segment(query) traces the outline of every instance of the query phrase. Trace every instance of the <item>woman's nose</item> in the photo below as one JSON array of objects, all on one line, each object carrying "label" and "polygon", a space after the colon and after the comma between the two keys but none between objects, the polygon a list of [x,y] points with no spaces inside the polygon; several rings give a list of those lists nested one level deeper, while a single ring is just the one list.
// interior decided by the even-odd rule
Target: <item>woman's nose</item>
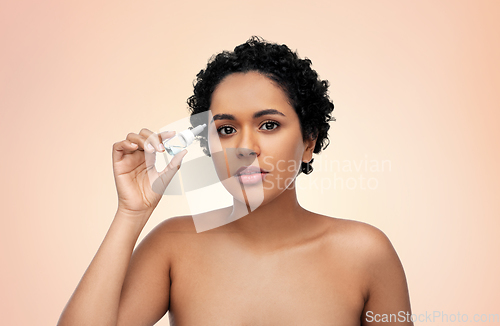
[{"label": "woman's nose", "polygon": [[257,137],[250,132],[246,132],[242,131],[240,134],[240,137],[235,153],[239,158],[255,157],[260,154],[260,150],[258,142]]},{"label": "woman's nose", "polygon": [[256,156],[257,156],[256,152],[254,150],[247,148],[243,148],[239,147],[237,148],[236,149],[236,155],[241,158],[245,157]]}]

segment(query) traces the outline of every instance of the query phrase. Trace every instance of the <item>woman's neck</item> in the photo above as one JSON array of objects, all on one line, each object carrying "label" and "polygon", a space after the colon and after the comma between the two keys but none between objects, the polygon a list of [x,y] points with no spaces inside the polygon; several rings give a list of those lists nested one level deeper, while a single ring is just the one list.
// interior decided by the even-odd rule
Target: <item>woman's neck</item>
[{"label": "woman's neck", "polygon": [[233,208],[233,214],[243,216],[227,225],[233,230],[245,241],[260,248],[277,248],[302,238],[307,234],[306,227],[305,218],[308,211],[301,207],[297,200],[296,191],[293,183],[277,197],[269,203],[260,206],[252,212],[248,213],[246,204],[235,200]]}]

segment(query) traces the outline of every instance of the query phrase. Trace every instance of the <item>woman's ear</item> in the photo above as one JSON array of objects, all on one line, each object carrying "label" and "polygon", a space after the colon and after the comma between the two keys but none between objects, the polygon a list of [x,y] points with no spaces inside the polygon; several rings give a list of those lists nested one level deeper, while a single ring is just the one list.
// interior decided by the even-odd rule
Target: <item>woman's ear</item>
[{"label": "woman's ear", "polygon": [[311,137],[304,141],[305,147],[304,153],[302,159],[303,162],[307,163],[311,161],[312,159],[313,153],[316,143],[317,137]]}]

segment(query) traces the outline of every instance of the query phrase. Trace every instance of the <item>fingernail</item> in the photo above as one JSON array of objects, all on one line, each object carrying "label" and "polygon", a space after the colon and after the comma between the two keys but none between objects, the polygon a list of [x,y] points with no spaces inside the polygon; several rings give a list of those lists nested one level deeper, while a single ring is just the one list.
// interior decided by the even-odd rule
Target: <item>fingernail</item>
[{"label": "fingernail", "polygon": [[149,143],[148,142],[147,147],[149,150],[154,150],[154,147]]},{"label": "fingernail", "polygon": [[161,151],[165,150],[165,149],[162,143],[161,142],[158,146],[159,150]]}]

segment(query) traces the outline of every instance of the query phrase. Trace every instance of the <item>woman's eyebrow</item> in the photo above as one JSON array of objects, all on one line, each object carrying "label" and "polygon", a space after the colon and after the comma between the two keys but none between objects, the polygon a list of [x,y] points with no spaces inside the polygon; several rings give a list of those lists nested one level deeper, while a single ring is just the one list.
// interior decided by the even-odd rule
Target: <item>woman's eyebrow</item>
[{"label": "woman's eyebrow", "polygon": [[273,109],[266,109],[264,110],[259,111],[255,113],[254,112],[253,119],[258,118],[264,115],[271,115],[275,114],[285,116],[283,113],[277,110]]},{"label": "woman's eyebrow", "polygon": [[[257,112],[253,114],[253,119],[258,118],[264,115],[271,115],[275,114],[278,115],[285,116],[283,113],[277,110],[273,109],[266,109]],[[235,116],[231,114],[217,114],[215,115],[214,115],[212,120],[211,123],[214,121],[219,120],[236,120]]]},{"label": "woman's eyebrow", "polygon": [[235,116],[230,114],[217,114],[215,115],[214,115],[212,120],[209,122],[211,123],[217,120],[236,120]]}]

